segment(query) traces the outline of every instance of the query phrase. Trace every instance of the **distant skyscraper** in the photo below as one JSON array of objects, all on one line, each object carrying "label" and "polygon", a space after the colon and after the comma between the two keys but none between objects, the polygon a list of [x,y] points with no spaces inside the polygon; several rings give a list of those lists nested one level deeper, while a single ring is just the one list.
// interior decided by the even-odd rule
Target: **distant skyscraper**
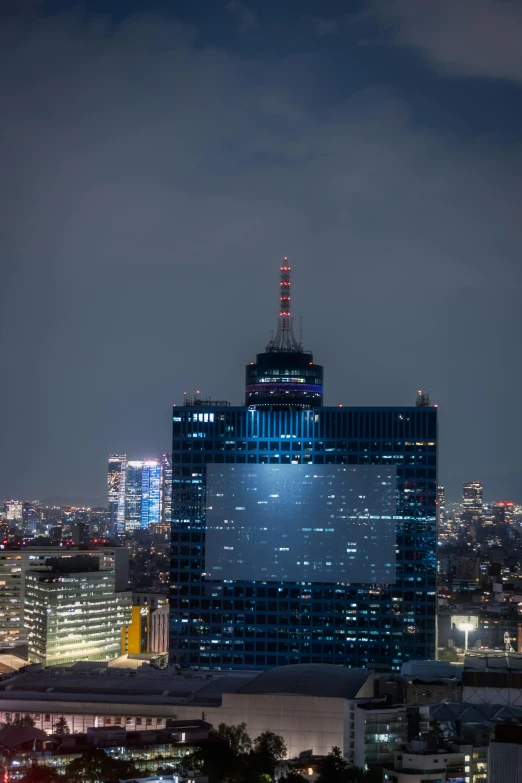
[{"label": "distant skyscraper", "polygon": [[22,513],[23,526],[26,531],[33,535],[36,532],[40,518],[40,505],[38,500],[34,501],[27,501],[23,502]]},{"label": "distant skyscraper", "polygon": [[11,521],[21,521],[23,516],[23,506],[22,501],[11,499],[4,499],[4,519]]},{"label": "distant skyscraper", "polygon": [[437,408],[431,405],[394,407],[322,407],[322,369],[296,340],[291,329],[290,270],[286,257],[281,268],[279,328],[274,339],[247,369],[245,407],[196,399],[173,409],[171,594],[171,656],[182,665],[227,668],[262,668],[298,663],[325,663],[399,670],[406,659],[435,658],[437,447]]},{"label": "distant skyscraper", "polygon": [[142,516],[141,512],[142,494],[142,477],[143,461],[128,461],[126,465],[125,492],[125,521],[124,525],[126,533],[127,532],[140,528]]},{"label": "distant skyscraper", "polygon": [[463,482],[463,497],[461,519],[462,523],[468,526],[477,526],[482,523],[483,515],[483,485],[481,481]]},{"label": "distant skyscraper", "polygon": [[110,514],[110,529],[113,534],[120,534],[124,531],[125,515],[125,489],[126,467],[126,455],[112,455],[109,457],[108,470],[108,506]]},{"label": "distant skyscraper", "polygon": [[172,459],[170,454],[164,454],[162,458],[162,499],[161,522],[164,524],[171,525],[172,509]]},{"label": "distant skyscraper", "polygon": [[160,523],[161,517],[162,481],[162,466],[159,460],[149,460],[143,462],[142,471],[142,488],[141,511],[141,528],[147,528],[152,524]]}]

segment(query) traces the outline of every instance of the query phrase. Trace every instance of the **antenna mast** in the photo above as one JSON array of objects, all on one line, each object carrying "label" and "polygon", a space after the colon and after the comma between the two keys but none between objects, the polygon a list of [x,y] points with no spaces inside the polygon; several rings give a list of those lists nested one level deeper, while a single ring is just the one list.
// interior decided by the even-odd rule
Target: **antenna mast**
[{"label": "antenna mast", "polygon": [[280,305],[278,325],[276,334],[269,342],[266,348],[266,352],[302,352],[302,346],[296,339],[293,330],[293,320],[291,314],[291,268],[288,263],[288,259],[285,255],[283,259],[283,264],[280,268]]}]

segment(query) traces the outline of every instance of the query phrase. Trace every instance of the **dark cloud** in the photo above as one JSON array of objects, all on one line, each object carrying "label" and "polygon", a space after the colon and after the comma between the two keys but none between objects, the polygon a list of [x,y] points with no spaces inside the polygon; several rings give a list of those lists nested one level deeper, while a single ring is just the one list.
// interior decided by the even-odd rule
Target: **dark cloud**
[{"label": "dark cloud", "polygon": [[113,451],[149,455],[170,447],[170,407],[188,389],[241,403],[244,364],[263,348],[275,323],[278,258],[287,253],[294,264],[296,309],[305,315],[304,342],[325,366],[328,404],[403,404],[413,402],[417,388],[428,387],[441,407],[441,478],[455,492],[461,480],[519,475],[522,465],[518,444],[521,417],[511,399],[522,378],[518,363],[522,178],[520,148],[500,146],[478,134],[465,138],[417,126],[408,103],[387,91],[348,91],[325,112],[310,109],[306,89],[317,64],[312,56],[292,55],[240,59],[216,47],[196,47],[194,30],[158,15],[137,15],[116,26],[107,19],[73,13],[40,19],[31,26],[5,27],[0,42],[4,113],[1,210],[4,224],[1,256],[5,269],[0,315],[3,344],[1,474],[4,495],[102,495],[106,456]]},{"label": "dark cloud", "polygon": [[226,10],[235,16],[236,16],[240,23],[240,29],[243,31],[253,30],[259,26],[259,21],[256,13],[244,3],[239,0],[230,0],[226,6]]},{"label": "dark cloud", "polygon": [[522,4],[515,0],[416,0],[370,0],[370,4],[380,19],[392,25],[398,43],[419,49],[440,71],[461,76],[505,79],[518,83],[522,83],[522,49],[521,42],[522,20]]}]

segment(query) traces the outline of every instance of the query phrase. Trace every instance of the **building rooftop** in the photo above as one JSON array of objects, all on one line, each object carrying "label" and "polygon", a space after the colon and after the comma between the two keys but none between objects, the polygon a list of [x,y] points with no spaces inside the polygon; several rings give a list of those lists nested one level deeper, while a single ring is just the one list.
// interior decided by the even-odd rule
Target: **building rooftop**
[{"label": "building rooftop", "polygon": [[429,705],[430,718],[437,721],[448,722],[454,723],[456,721],[468,724],[475,724],[484,725],[498,720],[513,719],[522,720],[522,707],[519,708],[506,705],[490,704],[448,703],[438,703]]},{"label": "building rooftop", "polygon": [[116,702],[122,706],[139,705],[143,710],[160,711],[169,717],[173,707],[183,705],[203,707],[220,707],[224,693],[263,694],[290,694],[355,699],[373,672],[324,664],[291,665],[264,671],[240,671],[228,672],[186,671],[179,674],[172,670],[160,670],[145,666],[131,670],[94,662],[83,662],[67,666],[48,667],[45,671],[32,667],[27,671],[0,683],[0,710],[23,710],[23,702],[31,701],[31,709],[44,711],[49,710],[50,703],[64,704],[71,713],[81,712],[87,702],[94,704],[101,715]]},{"label": "building rooftop", "polygon": [[478,652],[469,652],[465,654],[464,669],[466,671],[499,672],[513,671],[514,672],[522,672],[522,653],[495,651],[487,650]]},{"label": "building rooftop", "polygon": [[299,664],[280,667],[264,671],[256,677],[239,689],[239,693],[254,694],[290,694],[351,699],[356,698],[360,690],[372,674],[369,670],[346,668],[330,664]]}]

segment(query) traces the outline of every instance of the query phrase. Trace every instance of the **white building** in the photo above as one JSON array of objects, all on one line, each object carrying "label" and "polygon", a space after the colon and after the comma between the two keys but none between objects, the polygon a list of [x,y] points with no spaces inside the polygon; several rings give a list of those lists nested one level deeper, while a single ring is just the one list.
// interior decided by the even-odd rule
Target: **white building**
[{"label": "white building", "polygon": [[102,661],[110,660],[120,655],[122,644],[122,628],[130,623],[132,604],[132,592],[116,592],[114,570],[98,570],[98,560],[92,556],[55,560],[53,568],[45,571],[27,571],[25,581],[25,623],[27,628],[29,661],[47,666],[74,662],[79,660]]},{"label": "white building", "polygon": [[72,731],[85,732],[89,726],[125,726],[129,729],[163,727],[168,720],[203,719],[214,725],[246,723],[249,734],[254,738],[264,731],[270,730],[283,736],[287,744],[289,759],[309,750],[316,755],[327,754],[334,745],[340,747],[347,759],[353,763],[356,743],[364,740],[355,733],[354,712],[357,698],[366,700],[374,695],[373,672],[320,664],[286,666],[261,672],[190,672],[178,674],[143,667],[134,671],[84,664],[78,664],[65,670],[29,673],[10,679],[10,691],[0,691],[0,721],[13,719],[17,716],[30,715],[38,728],[50,733],[60,716],[65,716]]},{"label": "white building", "polygon": [[472,774],[471,774],[473,746],[460,746],[457,751],[449,750],[432,750],[428,748],[429,743],[423,740],[416,740],[411,742],[407,749],[396,752],[393,765],[388,766],[383,769],[383,777],[384,783],[443,783],[447,780],[461,779],[466,783],[470,783]]},{"label": "white building", "polygon": [[51,558],[72,558],[80,552],[96,557],[102,570],[114,571],[116,590],[121,591],[127,589],[129,562],[129,550],[124,547],[97,547],[91,550],[59,546],[36,546],[12,547],[6,546],[0,548],[0,644],[5,646],[27,642],[27,630],[24,619],[25,591],[25,575],[28,570],[37,571],[47,570],[46,562]]}]

